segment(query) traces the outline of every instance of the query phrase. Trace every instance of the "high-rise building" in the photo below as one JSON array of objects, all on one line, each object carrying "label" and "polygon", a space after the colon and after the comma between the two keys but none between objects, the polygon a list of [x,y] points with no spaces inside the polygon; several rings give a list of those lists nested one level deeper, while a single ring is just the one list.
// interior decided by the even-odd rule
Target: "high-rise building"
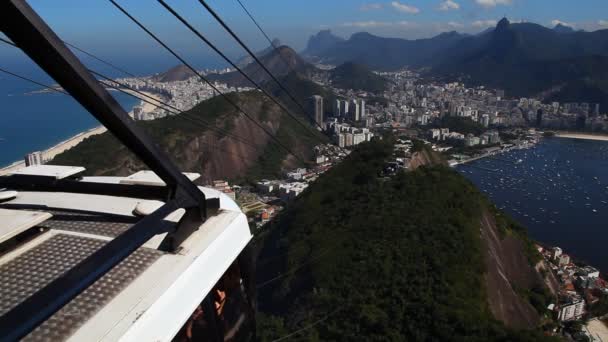
[{"label": "high-rise building", "polygon": [[360,119],[360,107],[358,102],[356,101],[358,100],[351,100],[349,114],[351,120],[354,121],[359,121]]},{"label": "high-rise building", "polygon": [[558,320],[563,321],[569,321],[579,319],[582,317],[585,312],[585,301],[581,298],[575,298],[570,300],[565,303],[560,305],[558,313]]},{"label": "high-rise building", "polygon": [[346,134],[341,133],[337,135],[338,145],[339,147],[344,148],[346,145]]},{"label": "high-rise building", "polygon": [[361,143],[366,141],[366,135],[363,133],[356,133],[358,134],[353,134],[353,145],[357,145]]},{"label": "high-rise building", "polygon": [[485,127],[487,128],[488,127],[490,122],[490,118],[488,114],[483,114],[481,118],[481,124]]},{"label": "high-rise building", "polygon": [[25,159],[25,162],[26,166],[32,166],[39,165],[43,164],[42,153],[38,151],[37,152],[33,152],[26,155],[24,159]]},{"label": "high-rise building", "polygon": [[539,127],[542,125],[543,115],[543,110],[541,109],[540,108],[537,112],[536,122],[536,126]]},{"label": "high-rise building", "polygon": [[345,117],[349,114],[349,101],[345,100],[342,100],[341,103],[341,114],[344,118]]},{"label": "high-rise building", "polygon": [[336,99],[334,103],[334,106],[333,111],[334,117],[340,117],[341,115],[341,100],[337,99]]},{"label": "high-rise building", "polygon": [[361,100],[360,103],[360,120],[365,120],[367,115],[366,110],[365,104],[365,100]]},{"label": "high-rise building", "polygon": [[348,133],[346,134],[345,135],[345,146],[353,146],[354,140],[354,134],[352,133]]},{"label": "high-rise building", "polygon": [[600,105],[599,103],[595,103],[593,106],[593,115],[595,116],[599,116],[600,114]]},{"label": "high-rise building", "polygon": [[323,124],[324,115],[323,106],[323,97],[322,97],[318,95],[314,95],[309,99],[309,103],[310,111],[313,115],[313,119],[317,124],[322,126]]}]

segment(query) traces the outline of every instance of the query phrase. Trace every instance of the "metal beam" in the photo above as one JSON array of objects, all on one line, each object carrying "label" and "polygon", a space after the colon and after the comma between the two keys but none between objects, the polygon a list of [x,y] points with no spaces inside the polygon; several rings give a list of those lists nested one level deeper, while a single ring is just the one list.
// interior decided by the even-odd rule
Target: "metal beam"
[{"label": "metal beam", "polygon": [[147,199],[152,199],[166,201],[170,199],[171,191],[165,186],[135,185],[89,182],[73,179],[62,179],[58,180],[52,177],[39,177],[17,176],[13,175],[0,177],[0,188],[6,188],[11,190],[45,192],[60,192],[101,195]]},{"label": "metal beam", "polygon": [[122,143],[133,152],[173,190],[173,195],[180,203],[181,207],[200,207],[202,219],[208,216],[204,194],[170,162],[168,158],[133,121],[112,96],[99,83],[79,60],[52,30],[34,11],[24,0],[1,0],[0,5],[0,29],[35,62],[53,78],[116,137]]}]

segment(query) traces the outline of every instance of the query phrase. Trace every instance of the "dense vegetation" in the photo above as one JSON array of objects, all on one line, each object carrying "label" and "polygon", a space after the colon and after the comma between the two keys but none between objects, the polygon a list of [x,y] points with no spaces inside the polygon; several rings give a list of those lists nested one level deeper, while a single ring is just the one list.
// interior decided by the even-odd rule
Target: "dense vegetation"
[{"label": "dense vegetation", "polygon": [[[508,96],[533,96],[549,90],[547,101],[576,102],[600,102],[605,109],[606,102],[605,97],[608,92],[606,59],[608,55],[608,31],[604,30],[593,32],[579,32],[571,34],[563,34],[536,24],[529,23],[511,24],[503,19],[494,31],[478,37],[472,37],[465,39],[454,49],[445,54],[446,59],[436,66],[434,73],[438,75],[467,75],[462,79],[467,83],[505,89]],[[558,90],[554,92],[549,89]]]},{"label": "dense vegetation", "polygon": [[339,88],[346,89],[362,90],[374,93],[380,93],[387,90],[389,81],[386,79],[374,73],[367,67],[363,65],[350,62],[348,62],[337,67],[331,71],[331,79],[334,86]]},{"label": "dense vegetation", "polygon": [[400,174],[390,179],[378,178],[385,160],[392,152],[392,143],[386,139],[360,145],[345,161],[320,178],[299,198],[287,207],[271,225],[262,245],[258,264],[259,298],[258,336],[261,341],[269,341],[299,329],[298,339],[314,341],[328,340],[339,341],[395,341],[412,340],[523,341],[542,340],[544,336],[532,331],[513,331],[494,319],[488,307],[483,283],[484,263],[479,227],[481,214],[490,209],[490,205],[471,183],[450,169],[440,166],[420,168],[413,172]]},{"label": "dense vegetation", "polygon": [[[254,159],[251,167],[232,181],[249,180],[280,176],[283,170],[283,163],[287,156],[287,152],[274,143],[262,145],[263,153],[247,147],[235,155],[225,148],[220,150],[218,146],[197,140],[211,131],[207,127],[201,126],[201,122],[214,125],[225,131],[234,134],[234,121],[239,115],[236,109],[221,97],[215,97],[198,104],[184,115],[172,116],[150,121],[140,121],[136,123],[164,150],[180,169],[195,172],[201,172],[206,164],[211,162],[211,156],[224,153],[224,157],[217,160],[239,158],[241,162],[252,154]],[[87,139],[77,146],[56,157],[51,163],[62,165],[80,165],[86,168],[88,174],[103,175],[124,175],[147,167],[116,139],[109,132]],[[265,122],[272,121],[272,125],[277,128],[275,134],[278,140],[290,149],[297,151],[301,159],[310,159],[312,152],[312,148],[322,137],[320,133],[313,135],[312,127],[307,130],[283,113],[277,107],[257,92],[248,92],[228,95],[258,121]],[[258,127],[251,129],[265,139],[265,135]],[[226,135],[213,133],[217,141]],[[302,122],[307,122],[303,116],[298,116]],[[238,142],[231,138],[226,138],[231,142]],[[260,141],[253,141],[260,146]],[[241,114],[240,119],[245,120]]]},{"label": "dense vegetation", "polygon": [[456,132],[461,133],[466,135],[469,134],[478,135],[482,134],[486,130],[483,125],[467,117],[446,116],[447,115],[433,123],[433,126],[437,128],[448,128],[452,132]]},{"label": "dense vegetation", "polygon": [[[193,119],[187,120],[175,116],[171,116],[151,121],[141,121],[137,123],[151,138],[169,154],[178,165],[183,162],[176,150],[189,140],[205,131],[199,124],[195,124],[196,120],[202,120],[206,122],[214,122],[222,117],[226,126],[230,122],[230,118],[237,114],[235,110],[225,101],[218,97],[203,102],[186,113]],[[51,163],[61,165],[77,165],[86,167],[88,174],[105,175],[115,175],[115,171],[126,167],[130,169],[142,169],[145,165],[111,134],[107,131],[106,133],[88,138],[77,146],[55,157]],[[231,127],[225,126],[221,128],[229,129]],[[177,153],[171,153],[173,149]]]}]

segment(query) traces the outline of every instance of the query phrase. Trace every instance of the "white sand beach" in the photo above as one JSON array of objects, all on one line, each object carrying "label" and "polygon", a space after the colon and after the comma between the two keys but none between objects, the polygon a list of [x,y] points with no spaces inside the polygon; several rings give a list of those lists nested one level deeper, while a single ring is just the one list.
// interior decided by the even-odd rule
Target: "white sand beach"
[{"label": "white sand beach", "polygon": [[[106,127],[100,126],[94,128],[76,135],[55,145],[47,150],[41,151],[43,160],[47,161],[77,145],[87,138],[96,135],[101,134],[107,131]],[[0,169],[0,176],[13,172],[26,166],[24,161],[19,161]],[[163,99],[158,95],[152,93],[144,92],[144,93],[153,99],[147,98],[145,99],[155,104],[162,105],[159,101]],[[145,113],[148,113],[156,109],[155,105],[148,103],[142,101],[140,105]],[[141,94],[132,93],[141,98]],[[128,89],[124,91],[131,92]]]}]

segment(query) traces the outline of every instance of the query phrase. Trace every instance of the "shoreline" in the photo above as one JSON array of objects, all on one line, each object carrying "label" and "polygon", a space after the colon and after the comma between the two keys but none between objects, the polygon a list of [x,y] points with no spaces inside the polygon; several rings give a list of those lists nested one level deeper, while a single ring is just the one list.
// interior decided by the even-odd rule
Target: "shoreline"
[{"label": "shoreline", "polygon": [[[47,161],[52,159],[56,156],[76,146],[86,139],[92,136],[101,134],[107,131],[105,127],[101,125],[76,134],[64,140],[59,142],[48,148],[40,151],[43,161]],[[20,160],[4,166],[0,166],[0,176],[13,172],[26,166],[24,160]],[[139,103],[133,106],[134,107],[138,105],[142,107],[142,111],[146,113],[152,112],[157,107],[153,105],[140,100]],[[158,101],[162,101],[160,95],[147,92],[142,92],[154,99],[147,99],[147,101],[155,102],[159,105],[163,105]],[[127,112],[132,118],[133,112],[133,107]],[[137,96],[137,94],[129,90],[125,91]],[[34,150],[29,153],[35,152]]]},{"label": "shoreline", "polygon": [[[162,97],[158,94],[153,93],[145,91],[140,91],[140,93],[144,94],[149,97],[144,100],[149,101],[146,102],[140,99],[138,106],[142,107],[142,111],[145,113],[150,113],[158,107],[156,106],[163,107],[165,106],[160,102],[163,101]],[[136,93],[136,92],[129,89],[123,89],[123,91],[137,97],[141,97],[141,94]],[[127,112],[132,116],[133,114],[133,108]],[[117,90],[109,88],[108,91],[117,91]],[[152,104],[148,103],[148,102],[152,102]]]},{"label": "shoreline", "polygon": [[587,133],[580,133],[556,132],[554,136],[552,136],[556,138],[573,139],[585,140],[604,141],[608,141],[608,135],[595,134]]},{"label": "shoreline", "polygon": [[[84,140],[92,136],[104,133],[108,130],[103,126],[98,126],[83,132],[81,132],[65,140],[60,142],[49,148],[45,150],[40,151],[42,155],[42,159],[45,161],[52,159],[59,154],[64,152],[76,146]],[[21,168],[25,167],[25,161],[17,161],[9,165],[0,169],[0,176],[13,172]]]},{"label": "shoreline", "polygon": [[528,145],[514,146],[507,149],[503,149],[490,153],[478,156],[463,160],[461,160],[456,163],[452,165],[450,165],[450,167],[455,168],[461,165],[465,165],[472,162],[490,157],[500,155],[514,150],[529,149],[535,147],[538,143],[539,142],[532,144]]}]

